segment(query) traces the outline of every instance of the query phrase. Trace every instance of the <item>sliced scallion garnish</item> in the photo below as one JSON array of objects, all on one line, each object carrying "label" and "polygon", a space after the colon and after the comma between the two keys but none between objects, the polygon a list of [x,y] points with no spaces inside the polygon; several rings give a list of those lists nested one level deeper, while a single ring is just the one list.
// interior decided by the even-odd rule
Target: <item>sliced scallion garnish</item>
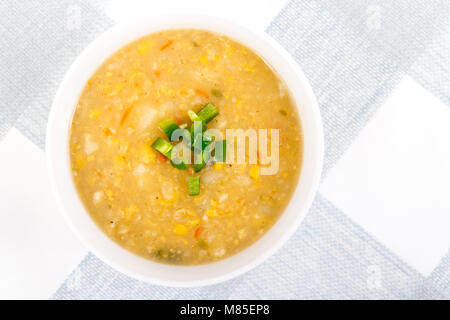
[{"label": "sliced scallion garnish", "polygon": [[[171,159],[171,164],[176,168],[180,170],[185,170],[187,169],[187,165],[184,158],[180,155],[181,150],[182,151],[184,152],[184,145],[182,144],[176,144],[171,151],[171,156],[170,161]],[[182,149],[179,148],[181,147]]]},{"label": "sliced scallion garnish", "polygon": [[197,164],[198,163],[194,163],[193,166],[194,171],[197,172],[201,171],[206,165],[206,163],[202,158],[202,162]]},{"label": "sliced scallion garnish", "polygon": [[212,119],[216,117],[219,113],[217,109],[213,104],[209,103],[208,103],[198,112],[197,116],[206,123],[210,122]]},{"label": "sliced scallion garnish", "polygon": [[180,128],[175,122],[170,119],[168,119],[161,121],[159,124],[159,126],[166,135],[171,142],[172,140],[172,133],[176,130]]},{"label": "sliced scallion garnish", "polygon": [[196,177],[188,177],[188,194],[192,196],[197,195],[200,193],[200,177],[198,176],[194,176]]},{"label": "sliced scallion garnish", "polygon": [[187,168],[187,166],[183,161],[178,164],[174,163],[171,159],[171,162],[172,166],[180,170],[186,170]]},{"label": "sliced scallion garnish", "polygon": [[151,147],[158,151],[159,152],[166,157],[170,159],[171,151],[173,147],[171,143],[168,142],[162,138],[158,137],[152,144]]},{"label": "sliced scallion garnish", "polygon": [[188,110],[188,115],[192,122],[198,121],[202,121],[202,120],[194,111],[190,110]]},{"label": "sliced scallion garnish", "polygon": [[[211,156],[213,148],[213,143],[211,142],[206,142],[206,146],[201,150],[198,150],[194,149],[194,162],[193,167],[195,172],[199,172],[200,171],[208,164],[210,164],[211,160]],[[199,158],[197,157],[201,157],[201,162],[199,163],[195,163],[196,158]]]},{"label": "sliced scallion garnish", "polygon": [[[191,110],[188,111],[188,115],[193,123],[189,129],[184,129],[187,126],[183,126],[183,132],[175,136],[172,140],[172,136],[176,130],[181,128],[178,124],[169,119],[163,120],[158,124],[170,141],[177,141],[182,137],[188,148],[194,149],[194,162],[200,162],[192,164],[195,172],[199,172],[208,164],[213,163],[212,154],[214,143],[214,136],[209,134],[205,134],[206,124],[216,117],[219,113],[216,107],[209,102],[197,113]],[[183,170],[188,169],[185,160],[181,159],[180,163],[175,163],[177,159],[172,159],[172,153],[178,151],[171,143],[159,137],[153,142],[151,146],[165,157],[169,158],[173,166],[178,169]],[[189,195],[198,195],[200,191],[200,177],[188,177],[188,187]],[[215,161],[220,161],[225,162],[226,140],[221,141],[216,141],[216,148],[219,147],[220,151],[215,153]],[[223,96],[220,91],[213,89],[212,92],[217,97]]]}]

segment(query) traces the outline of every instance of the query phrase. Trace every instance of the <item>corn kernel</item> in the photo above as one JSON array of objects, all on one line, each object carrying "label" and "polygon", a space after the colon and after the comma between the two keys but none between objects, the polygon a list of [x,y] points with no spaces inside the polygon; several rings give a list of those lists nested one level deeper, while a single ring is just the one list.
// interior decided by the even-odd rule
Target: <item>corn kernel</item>
[{"label": "corn kernel", "polygon": [[104,131],[104,133],[105,137],[109,137],[110,136],[113,134],[113,129],[109,128],[106,128]]},{"label": "corn kernel", "polygon": [[196,216],[194,212],[190,210],[186,210],[185,213],[187,216],[191,217],[195,217]]},{"label": "corn kernel", "polygon": [[251,167],[250,171],[249,175],[250,173],[251,178],[255,179],[255,180],[259,178],[259,166],[257,165],[255,165]]},{"label": "corn kernel", "polygon": [[76,165],[79,170],[83,168],[85,164],[85,158],[81,155],[79,155],[76,159]]},{"label": "corn kernel", "polygon": [[128,150],[129,145],[128,142],[123,141],[119,143],[119,153],[121,154],[125,154]]},{"label": "corn kernel", "polygon": [[198,219],[190,221],[190,224],[194,226],[196,226],[200,224],[200,220]]},{"label": "corn kernel", "polygon": [[159,199],[159,203],[163,205],[168,206],[172,204],[173,202],[174,201],[170,201],[163,199]]},{"label": "corn kernel", "polygon": [[180,224],[176,224],[174,227],[174,230],[173,230],[175,234],[180,235],[184,235],[188,233],[189,229],[184,225]]},{"label": "corn kernel", "polygon": [[135,204],[132,204],[123,211],[125,219],[128,220],[129,220],[134,216],[137,211],[138,208],[137,207]]},{"label": "corn kernel", "polygon": [[111,90],[111,86],[107,85],[100,85],[99,88],[99,90],[106,94],[107,93]]},{"label": "corn kernel", "polygon": [[117,155],[114,160],[114,168],[117,172],[118,171],[125,169],[126,165],[127,165],[125,156]]},{"label": "corn kernel", "polygon": [[90,111],[89,114],[89,118],[92,119],[96,119],[100,114],[100,110],[98,109],[94,109]]},{"label": "corn kernel", "polygon": [[139,54],[143,54],[147,52],[150,48],[150,42],[146,41],[148,42],[144,42],[140,43],[137,49],[137,50]]},{"label": "corn kernel", "polygon": [[113,201],[114,199],[113,191],[109,189],[105,191],[105,192],[107,196],[110,201]]},{"label": "corn kernel", "polygon": [[115,96],[119,94],[125,86],[125,83],[118,83],[115,87],[115,89],[108,95],[111,96]]},{"label": "corn kernel", "polygon": [[219,163],[215,162],[217,163],[214,163],[214,166],[213,166],[216,171],[221,171],[223,168],[223,164]]},{"label": "corn kernel", "polygon": [[193,202],[196,204],[200,203],[202,200],[202,198],[201,198],[197,196],[197,197],[194,198]]},{"label": "corn kernel", "polygon": [[217,210],[212,209],[208,209],[206,213],[208,217],[217,217],[218,215],[216,211]]}]

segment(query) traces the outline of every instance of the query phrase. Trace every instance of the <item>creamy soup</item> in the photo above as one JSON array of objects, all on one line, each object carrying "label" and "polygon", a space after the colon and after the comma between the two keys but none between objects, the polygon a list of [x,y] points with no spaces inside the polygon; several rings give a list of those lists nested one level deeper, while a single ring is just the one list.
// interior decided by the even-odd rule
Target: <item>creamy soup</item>
[{"label": "creamy soup", "polygon": [[[162,263],[192,265],[213,262],[236,254],[258,240],[278,219],[287,205],[297,185],[302,159],[302,135],[296,107],[281,79],[259,56],[246,47],[224,36],[204,31],[183,29],[159,32],[142,38],[122,48],[105,61],[89,80],[80,97],[73,118],[70,139],[70,153],[73,178],[81,200],[94,221],[105,234],[121,246],[138,255]],[[218,129],[225,133],[225,129],[268,129],[270,142],[270,129],[279,129],[279,169],[273,174],[264,175],[261,170],[270,164],[261,163],[259,149],[256,163],[251,163],[248,148],[244,164],[212,158],[198,168],[189,163],[183,167],[172,164],[166,151],[177,144],[168,138],[161,123],[171,124],[189,131],[195,117],[200,117],[208,128]],[[205,121],[203,109],[207,104],[215,113]]]}]

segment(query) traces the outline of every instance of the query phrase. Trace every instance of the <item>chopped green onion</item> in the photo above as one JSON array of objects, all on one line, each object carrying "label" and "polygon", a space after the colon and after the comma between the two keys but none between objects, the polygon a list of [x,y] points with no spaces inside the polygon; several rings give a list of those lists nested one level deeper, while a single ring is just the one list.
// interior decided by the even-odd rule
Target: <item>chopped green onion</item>
[{"label": "chopped green onion", "polygon": [[[203,134],[198,134],[194,137],[193,146],[194,150],[198,151],[203,150],[205,150],[209,144],[210,145],[213,141],[213,136],[208,134]],[[200,140],[201,138],[201,142],[200,144]]]},{"label": "chopped green onion", "polygon": [[204,159],[202,159],[202,162],[198,164],[194,163],[193,166],[194,171],[197,172],[201,171],[206,165],[206,161],[205,163]]},{"label": "chopped green onion", "polygon": [[[174,146],[171,151],[171,155],[170,159],[172,166],[180,170],[185,170],[187,169],[187,165],[185,161],[186,159],[182,156],[186,155],[184,154],[186,146],[185,146],[182,141],[180,145],[180,143]],[[179,153],[182,152],[181,154]]]},{"label": "chopped green onion", "polygon": [[197,116],[206,123],[210,122],[213,118],[217,116],[219,113],[216,107],[210,103],[208,103],[199,111]]},{"label": "chopped green onion", "polygon": [[[202,150],[195,150],[194,153],[194,159],[193,168],[195,172],[198,172],[202,170],[206,165],[206,163],[204,155]],[[197,163],[199,158],[201,159],[201,163]]]},{"label": "chopped green onion", "polygon": [[186,162],[182,161],[181,162],[177,164],[170,158],[170,159],[172,166],[180,170],[186,170],[187,168]]},{"label": "chopped green onion", "polygon": [[200,143],[203,135],[203,131],[207,130],[206,129],[206,125],[203,121],[199,120],[202,126],[200,131],[198,127],[199,126],[199,122],[197,119],[189,129],[191,137],[191,146],[193,149],[202,150],[202,144]]},{"label": "chopped green onion", "polygon": [[168,142],[162,138],[158,137],[152,144],[151,147],[158,151],[159,152],[166,157],[170,159],[171,151],[173,147],[171,143]]},{"label": "chopped green onion", "polygon": [[188,110],[188,115],[192,122],[198,121],[202,121],[202,120],[194,111],[190,110]]},{"label": "chopped green onion", "polygon": [[[203,148],[205,149],[201,150],[194,149],[194,162],[193,167],[195,172],[198,172],[202,170],[206,165],[210,163],[213,144],[211,142],[207,142],[207,145]],[[195,161],[197,157],[201,157],[201,163],[195,163]]]},{"label": "chopped green onion", "polygon": [[176,130],[180,128],[175,122],[170,119],[168,119],[161,121],[159,124],[159,126],[166,135],[171,142],[172,140],[172,133]]},{"label": "chopped green onion", "polygon": [[203,141],[212,142],[214,137],[213,135],[206,133],[204,133],[203,136]]},{"label": "chopped green onion", "polygon": [[196,177],[188,177],[188,194],[192,196],[197,195],[200,193],[200,177],[198,176],[194,176]]},{"label": "chopped green onion", "polygon": [[208,135],[203,134],[202,139],[202,150],[206,150],[207,147],[212,144],[213,140],[213,137]]},{"label": "chopped green onion", "polygon": [[182,139],[182,144],[183,142],[186,146],[191,147],[192,139],[190,132],[190,129],[182,129],[180,126],[179,130],[181,131],[173,131],[172,134],[172,140],[173,142],[181,140],[180,139],[180,136]]},{"label": "chopped green onion", "polygon": [[203,121],[194,111],[190,110],[188,111],[188,115],[192,122],[194,122],[194,124],[189,128],[190,133],[192,142],[194,141],[194,126],[195,122],[196,122],[200,121],[202,125],[202,131],[205,131],[206,129],[206,122]]},{"label": "chopped green onion", "polygon": [[[195,172],[199,172],[208,164],[212,163],[212,154],[214,145],[214,136],[209,134],[205,134],[206,124],[216,117],[219,113],[216,107],[209,102],[200,110],[198,114],[191,110],[188,111],[188,115],[193,123],[189,129],[183,129],[182,134],[178,134],[178,138],[182,137],[188,148],[194,149],[194,160],[201,163],[194,163],[193,168]],[[170,159],[172,165],[176,168],[182,170],[186,170],[187,166],[186,161],[175,157],[179,155],[172,154],[178,150],[169,142],[159,137],[150,145],[161,154]],[[181,127],[169,118],[160,122],[159,126],[171,142],[173,134]],[[189,195],[198,195],[200,192],[200,177],[188,177],[188,187]],[[215,154],[215,158],[225,162],[226,140],[221,141],[216,141],[217,145],[220,150]],[[216,89],[212,89],[211,92],[215,97],[223,97],[222,93]],[[177,160],[182,160],[176,165]],[[172,161],[172,155],[174,158]]]},{"label": "chopped green onion", "polygon": [[220,141],[216,141],[215,144],[215,152],[214,157],[217,162],[221,162],[225,163],[226,161],[226,144],[227,146],[226,140],[222,140]]},{"label": "chopped green onion", "polygon": [[171,162],[172,166],[180,170],[185,170],[187,169],[187,165],[183,162],[181,162],[178,164],[174,163],[171,159]]}]

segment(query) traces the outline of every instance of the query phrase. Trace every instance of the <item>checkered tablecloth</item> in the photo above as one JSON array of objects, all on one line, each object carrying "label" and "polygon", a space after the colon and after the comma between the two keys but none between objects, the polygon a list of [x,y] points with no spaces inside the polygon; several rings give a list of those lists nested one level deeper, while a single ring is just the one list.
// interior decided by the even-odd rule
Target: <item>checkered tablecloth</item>
[{"label": "checkered tablecloth", "polygon": [[[189,8],[200,8],[244,21],[251,27],[263,29],[289,51],[308,77],[319,102],[324,123],[326,149],[324,171],[319,191],[312,207],[300,228],[282,249],[257,268],[235,279],[209,287],[177,289],[150,285],[130,278],[112,269],[86,250],[72,234],[63,220],[50,193],[44,158],[45,130],[49,109],[58,85],[69,66],[84,47],[98,35],[126,15],[132,16],[144,6],[154,13],[171,11],[176,1],[155,2],[125,1],[20,1],[4,0],[0,4],[0,298],[43,298],[66,299],[83,298],[142,299],[260,299],[347,298],[378,299],[450,299],[450,3],[446,1],[401,0],[319,1],[312,0],[227,2],[227,10],[221,1],[192,1]],[[260,15],[251,8],[256,6],[265,13]]]}]

